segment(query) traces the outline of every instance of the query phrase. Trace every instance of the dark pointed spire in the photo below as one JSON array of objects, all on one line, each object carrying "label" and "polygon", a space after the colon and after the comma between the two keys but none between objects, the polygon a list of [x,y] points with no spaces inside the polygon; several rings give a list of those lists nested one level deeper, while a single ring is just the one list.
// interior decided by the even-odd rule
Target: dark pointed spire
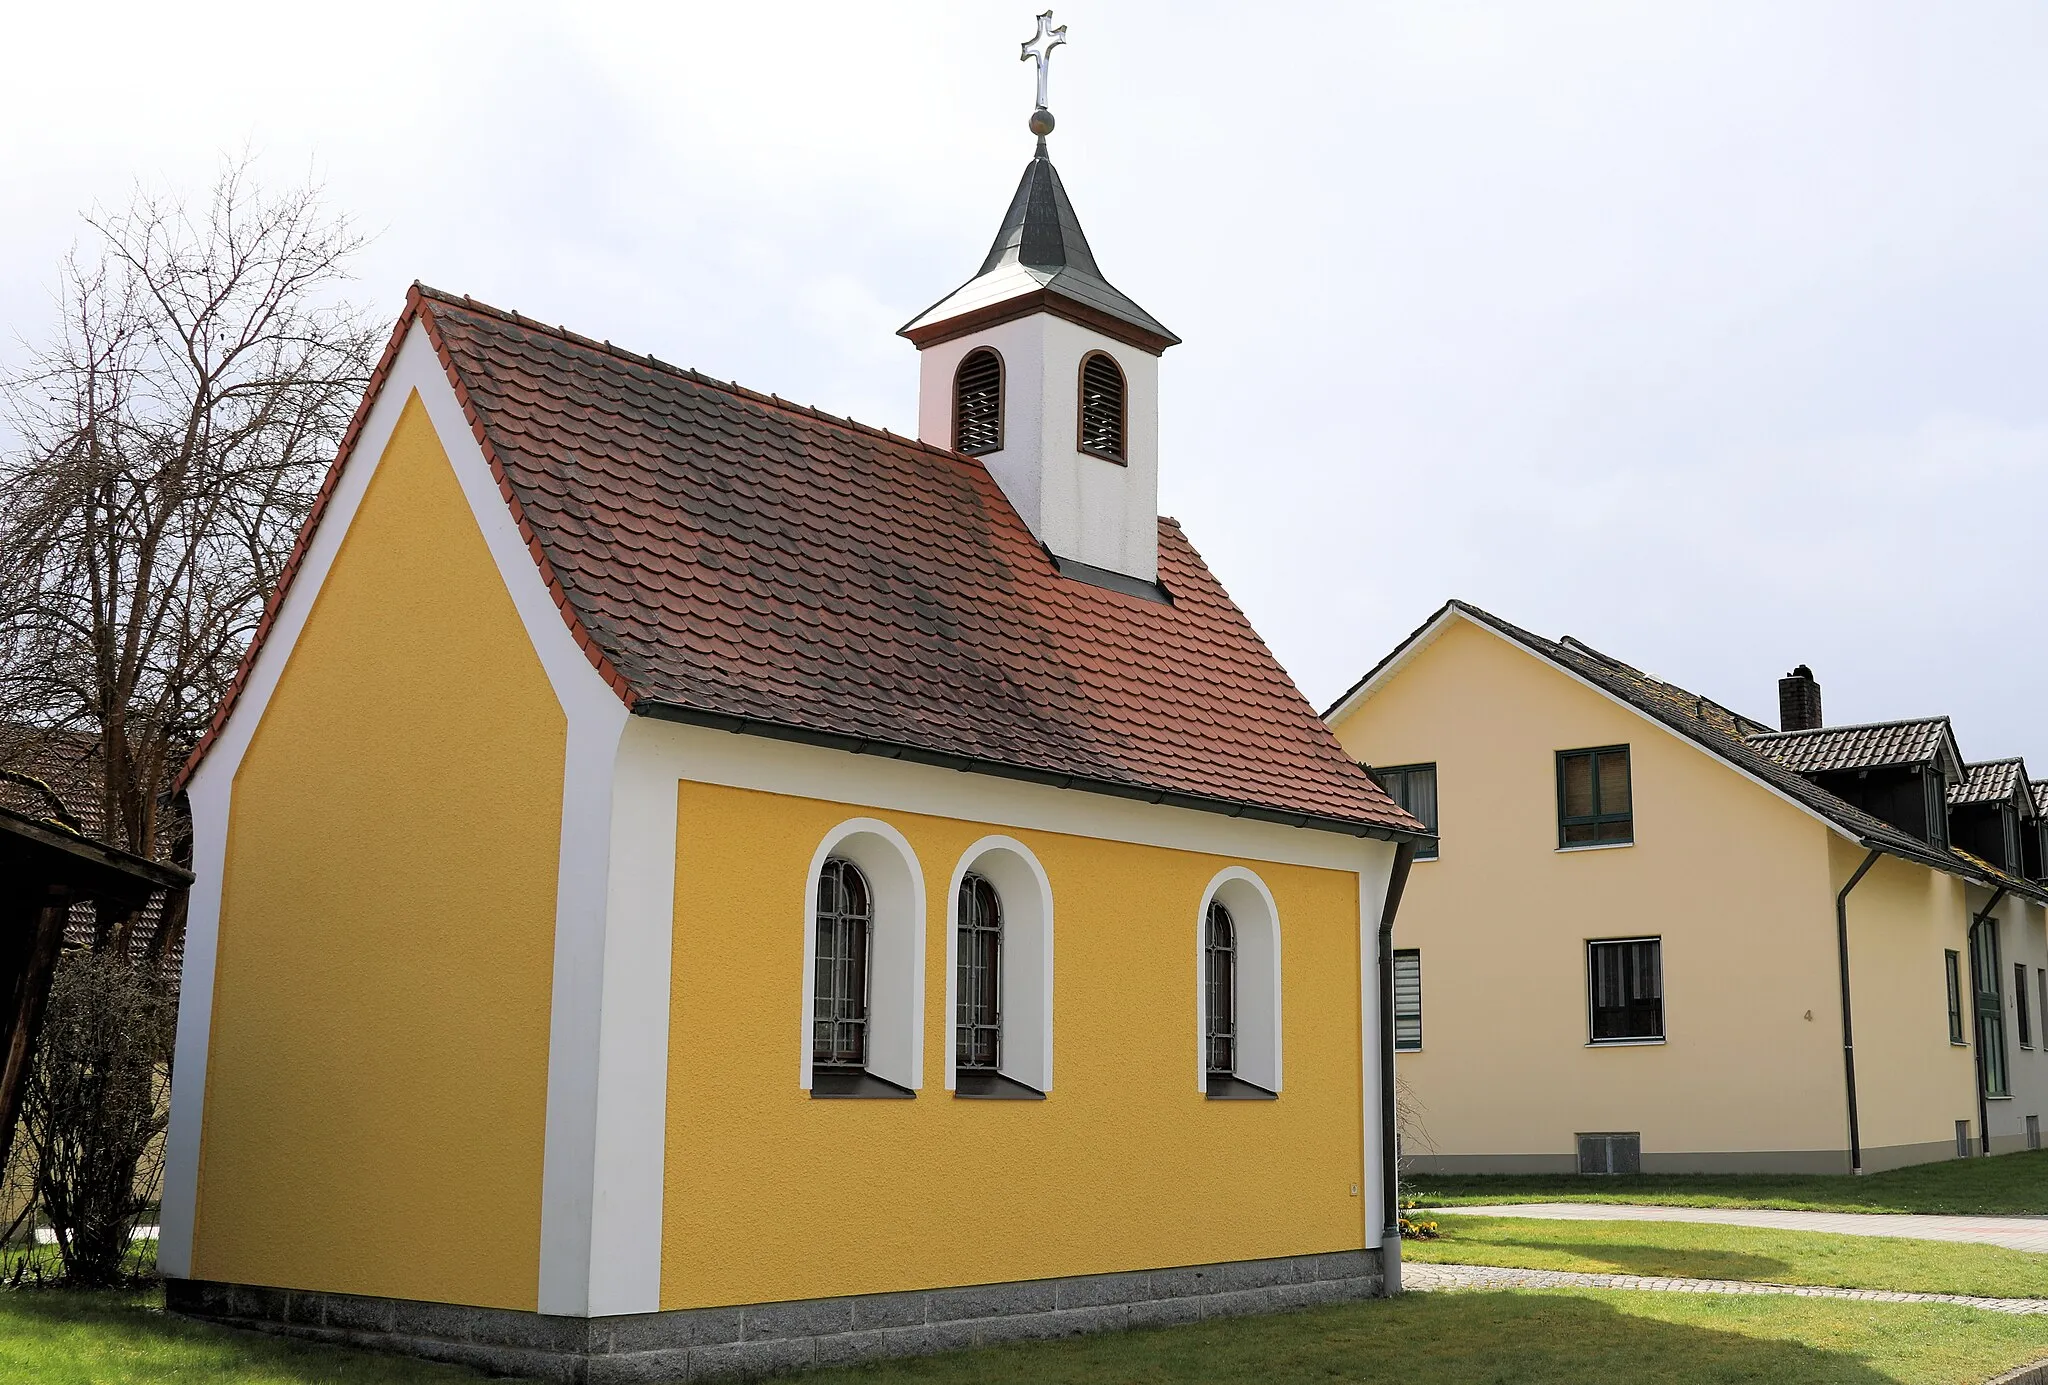
[{"label": "dark pointed spire", "polygon": [[958,333],[945,329],[957,323],[964,330],[1041,308],[1076,319],[1155,353],[1181,340],[1103,278],[1066,191],[1052,163],[1041,132],[1033,159],[1028,163],[989,252],[974,278],[899,330],[920,346]]}]

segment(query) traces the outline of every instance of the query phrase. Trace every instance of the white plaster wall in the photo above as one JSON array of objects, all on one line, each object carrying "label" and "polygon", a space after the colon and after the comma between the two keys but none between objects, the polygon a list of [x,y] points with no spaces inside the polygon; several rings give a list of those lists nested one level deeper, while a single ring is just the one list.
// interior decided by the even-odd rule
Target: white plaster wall
[{"label": "white plaster wall", "polygon": [[[1157,576],[1158,456],[1158,357],[1061,318],[1038,313],[924,349],[920,363],[919,436],[938,447],[952,447],[953,377],[960,359],[979,346],[993,347],[1004,361],[1004,447],[981,458],[1036,537],[1059,556],[1149,581]],[[1079,379],[1082,359],[1093,350],[1113,356],[1126,377],[1126,461],[1123,465],[1081,452],[1078,446]]]},{"label": "white plaster wall", "polygon": [[[2011,1098],[1987,1100],[1988,1126],[1996,1152],[2025,1148],[2026,1116],[2034,1115],[2048,1125],[2048,1039],[2042,1028],[2040,972],[2048,966],[2048,911],[2030,901],[2010,896],[1998,908],[2001,976]],[[2019,999],[2015,992],[2014,965],[2024,965],[2031,1046],[2020,1046]]]}]

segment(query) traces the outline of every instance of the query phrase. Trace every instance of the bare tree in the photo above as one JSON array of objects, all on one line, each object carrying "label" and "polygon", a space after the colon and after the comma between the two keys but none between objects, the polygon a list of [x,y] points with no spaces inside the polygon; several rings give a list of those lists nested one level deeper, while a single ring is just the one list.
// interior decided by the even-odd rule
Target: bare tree
[{"label": "bare tree", "polygon": [[[17,445],[0,460],[0,707],[39,730],[88,734],[98,743],[101,803],[90,805],[110,842],[151,857],[190,838],[162,819],[171,781],[227,688],[368,376],[379,334],[336,293],[364,239],[308,185],[268,194],[254,184],[246,158],[226,165],[203,208],[140,189],[125,211],[87,216],[93,240],[64,261],[57,296],[61,325],[0,392]],[[98,943],[128,942],[126,918],[101,918]],[[176,937],[141,940],[157,957],[170,954]],[[182,910],[166,909],[164,935],[181,925]]]}]

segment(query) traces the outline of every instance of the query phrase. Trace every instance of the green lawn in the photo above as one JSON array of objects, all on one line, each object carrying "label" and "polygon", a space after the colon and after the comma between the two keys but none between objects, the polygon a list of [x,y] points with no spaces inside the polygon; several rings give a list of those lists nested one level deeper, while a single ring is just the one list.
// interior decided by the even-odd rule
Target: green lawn
[{"label": "green lawn", "polygon": [[45,1290],[0,1292],[0,1380],[53,1385],[154,1385],[164,1382],[229,1385],[479,1385],[483,1378],[467,1371],[365,1353],[310,1346],[285,1339],[202,1326],[163,1314],[161,1293],[74,1293]]},{"label": "green lawn", "polygon": [[[1657,1385],[1798,1382],[1802,1385],[1978,1385],[2005,1370],[2048,1355],[2048,1319],[2005,1316],[1946,1305],[1878,1304],[1830,1300],[1583,1291],[1435,1293],[1256,1319],[1227,1320],[1180,1328],[1011,1346],[795,1377],[791,1385],[986,1385],[1323,1385],[1343,1381],[1414,1385],[1574,1385],[1590,1379]],[[210,1385],[481,1385],[482,1378],[463,1371],[205,1327],[164,1316],[158,1295],[21,1292],[0,1295],[0,1378],[63,1385],[138,1385],[188,1381]]]},{"label": "green lawn", "polygon": [[1973,1385],[2048,1353],[2048,1322],[1940,1305],[1873,1304],[1828,1300],[1587,1291],[1432,1293],[1260,1319],[1229,1320],[1181,1328],[1006,1347],[798,1376],[797,1385],[1242,1385],[1327,1385],[1331,1382],[1384,1382],[1388,1385],[1582,1385],[1590,1380],[1652,1385]]},{"label": "green lawn", "polygon": [[1884,1237],[1849,1236],[1669,1222],[1623,1221],[1558,1221],[1442,1215],[1437,1218],[1443,1237],[1403,1242],[1404,1257],[1410,1260],[1594,1273],[1619,1273],[2003,1297],[2048,1298],[2048,1255],[1985,1246]]},{"label": "green lawn", "polygon": [[1537,1201],[1612,1202],[1866,1212],[1906,1212],[1948,1214],[2048,1215],[2048,1150],[1921,1165],[1857,1178],[1849,1175],[1649,1175],[1601,1177],[1566,1175],[1510,1176],[1464,1176],[1414,1175],[1403,1187],[1429,1206],[1479,1205]]}]

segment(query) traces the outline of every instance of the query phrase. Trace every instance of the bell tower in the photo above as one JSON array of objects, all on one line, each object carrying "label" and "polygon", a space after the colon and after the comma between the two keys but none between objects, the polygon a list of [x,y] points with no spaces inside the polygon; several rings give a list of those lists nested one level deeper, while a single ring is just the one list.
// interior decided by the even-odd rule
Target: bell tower
[{"label": "bell tower", "polygon": [[1158,463],[1158,366],[1161,355],[1180,339],[1104,279],[1049,155],[1046,140],[1055,123],[1044,102],[1050,52],[1065,41],[1065,27],[1052,28],[1050,11],[1038,16],[1039,35],[1023,45],[1023,58],[1038,63],[1038,102],[1028,125],[1038,142],[989,252],[976,275],[900,330],[920,351],[919,436],[923,441],[979,456],[1037,538],[1076,576],[1115,575],[1150,585],[1157,577]]}]

